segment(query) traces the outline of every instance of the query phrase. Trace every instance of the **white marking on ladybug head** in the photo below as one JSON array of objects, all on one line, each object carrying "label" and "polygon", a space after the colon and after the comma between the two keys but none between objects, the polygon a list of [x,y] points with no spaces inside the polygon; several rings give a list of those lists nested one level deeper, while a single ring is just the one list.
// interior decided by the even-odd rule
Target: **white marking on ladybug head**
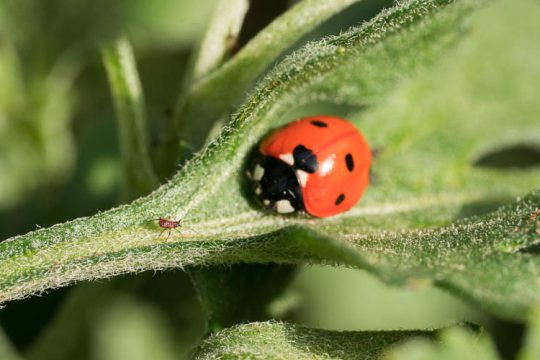
[{"label": "white marking on ladybug head", "polygon": [[265,206],[269,206],[270,204],[270,200],[266,199],[265,200],[264,198],[263,203]]},{"label": "white marking on ladybug head", "polygon": [[262,190],[260,186],[255,189],[255,193],[256,195],[260,195],[262,192]]},{"label": "white marking on ladybug head", "polygon": [[278,157],[280,157],[280,159],[289,165],[294,165],[294,158],[292,154],[282,154]]},{"label": "white marking on ladybug head", "polygon": [[292,206],[289,200],[280,200],[276,202],[276,209],[278,213],[291,213],[295,211],[295,210]]},{"label": "white marking on ladybug head", "polygon": [[296,173],[300,183],[301,187],[305,187],[308,179],[309,175],[308,173],[302,170],[297,170]]},{"label": "white marking on ladybug head", "polygon": [[256,181],[260,181],[264,175],[265,169],[261,166],[258,163],[254,169],[253,178]]}]

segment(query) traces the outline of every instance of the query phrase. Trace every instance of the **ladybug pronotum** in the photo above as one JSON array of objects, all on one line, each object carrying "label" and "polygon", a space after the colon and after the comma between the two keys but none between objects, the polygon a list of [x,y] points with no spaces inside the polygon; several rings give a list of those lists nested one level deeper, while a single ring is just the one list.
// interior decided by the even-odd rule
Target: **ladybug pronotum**
[{"label": "ladybug pronotum", "polygon": [[248,172],[258,201],[266,208],[284,214],[303,212],[316,217],[328,217],[348,210],[358,202],[369,182],[369,170],[372,158],[370,149],[362,134],[349,122],[341,118],[329,116],[317,116],[303,118],[288,124],[267,136],[260,143],[257,156]]}]

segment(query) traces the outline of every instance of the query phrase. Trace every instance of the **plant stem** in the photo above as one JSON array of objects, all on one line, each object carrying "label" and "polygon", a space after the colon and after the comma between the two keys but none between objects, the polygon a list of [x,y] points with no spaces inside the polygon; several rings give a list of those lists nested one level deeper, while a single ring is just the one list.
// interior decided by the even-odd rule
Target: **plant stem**
[{"label": "plant stem", "polygon": [[116,110],[121,154],[123,169],[122,201],[127,201],[148,193],[157,187],[158,182],[151,165],[148,148],[144,99],[131,45],[126,38],[121,38],[113,43],[103,46],[102,51],[103,62],[106,69],[113,99]]}]

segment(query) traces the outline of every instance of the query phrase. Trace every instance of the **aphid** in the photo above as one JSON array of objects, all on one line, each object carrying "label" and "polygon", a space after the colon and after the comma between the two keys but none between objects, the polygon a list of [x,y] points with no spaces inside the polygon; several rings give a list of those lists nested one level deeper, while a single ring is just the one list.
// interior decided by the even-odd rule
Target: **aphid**
[{"label": "aphid", "polygon": [[349,122],[340,118],[329,116],[315,116],[297,120],[275,131],[262,140],[259,146],[258,156],[254,162],[248,174],[253,184],[256,197],[264,207],[283,214],[305,211],[309,215],[317,217],[328,217],[348,210],[358,202],[369,182],[369,172],[372,156],[370,149],[362,134]]},{"label": "aphid", "polygon": [[176,230],[179,234],[181,234],[179,230],[176,228],[181,227],[181,220],[172,220],[159,217],[159,219],[157,219],[159,227],[163,229],[159,235],[158,237],[162,237],[160,236],[166,231],[168,231],[167,241],[169,239],[172,229]]}]

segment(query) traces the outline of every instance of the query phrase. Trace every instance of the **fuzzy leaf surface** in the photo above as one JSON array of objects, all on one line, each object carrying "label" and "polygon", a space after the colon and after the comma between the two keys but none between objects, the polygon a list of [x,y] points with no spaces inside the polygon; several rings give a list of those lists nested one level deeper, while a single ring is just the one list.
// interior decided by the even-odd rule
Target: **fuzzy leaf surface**
[{"label": "fuzzy leaf surface", "polygon": [[247,90],[252,88],[256,80],[274,59],[316,26],[353,4],[363,0],[304,0],[299,2],[258,34],[236,54],[222,66],[191,84],[188,92],[182,95],[178,102],[176,112],[171,125],[172,129],[162,145],[160,163],[163,167],[170,168],[176,165],[175,161],[178,151],[178,136],[193,149],[198,150],[204,145],[207,138],[212,132],[212,126],[220,126],[220,119],[227,116],[245,98]]},{"label": "fuzzy leaf surface", "polygon": [[[520,0],[520,11],[508,1],[485,2],[471,1],[416,0],[402,3],[372,20],[339,36],[312,43],[279,64],[261,83],[230,121],[226,130],[172,179],[154,193],[127,206],[17,237],[0,244],[0,285],[2,302],[81,280],[101,278],[127,272],[235,262],[326,263],[367,269],[389,283],[416,286],[432,282],[501,316],[523,319],[529,308],[540,301],[540,259],[530,248],[539,242],[539,215],[538,166],[493,168],[473,165],[487,153],[517,144],[528,144],[534,157],[539,146],[540,124],[535,117],[540,106],[535,97],[540,83],[540,68],[535,60],[540,54],[539,4],[531,0]],[[349,212],[329,219],[290,218],[264,213],[254,203],[244,175],[247,154],[269,130],[290,121],[290,109],[322,101],[361,107],[347,116],[363,131],[371,144],[382,149],[373,169],[379,181],[369,188],[363,201]],[[183,220],[183,229],[163,237],[154,220],[160,216]],[[512,22],[512,27],[499,25]]]},{"label": "fuzzy leaf surface", "polygon": [[430,331],[391,331],[361,332],[347,331],[343,332],[314,329],[291,324],[272,322],[262,322],[241,325],[230,328],[213,335],[203,342],[193,358],[202,360],[219,359],[355,359],[361,360],[377,359],[386,347],[411,338],[431,335]]}]

